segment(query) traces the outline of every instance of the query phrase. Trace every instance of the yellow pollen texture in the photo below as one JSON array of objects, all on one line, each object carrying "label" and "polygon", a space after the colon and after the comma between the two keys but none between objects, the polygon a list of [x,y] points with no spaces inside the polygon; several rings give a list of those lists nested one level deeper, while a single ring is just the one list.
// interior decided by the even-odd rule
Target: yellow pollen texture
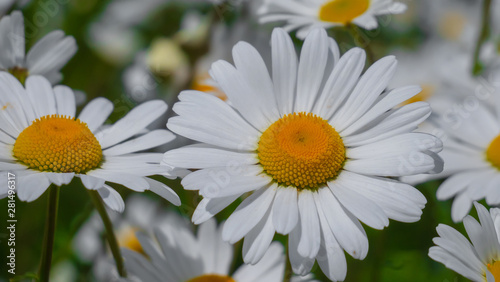
[{"label": "yellow pollen texture", "polygon": [[84,173],[99,166],[102,160],[102,151],[99,143],[92,132],[88,129],[87,125],[79,120],[64,116],[56,115],[49,115],[36,120],[28,127],[22,131],[15,142],[13,152],[16,159],[30,168],[42,171],[69,173],[67,172]]},{"label": "yellow pollen texture", "polygon": [[264,171],[274,179],[281,186],[293,186],[299,189],[316,189],[321,185],[336,177],[343,166],[345,159],[345,148],[341,137],[327,121],[311,113],[300,112],[286,115],[270,126],[261,136],[258,147],[258,156]]},{"label": "yellow pollen texture", "polygon": [[319,19],[323,21],[336,23],[347,24],[367,11],[370,5],[370,0],[332,0],[327,2],[320,7],[319,14]]},{"label": "yellow pollen texture", "polygon": [[191,279],[186,282],[235,282],[235,280],[228,276],[216,274],[206,274]]},{"label": "yellow pollen texture", "polygon": [[500,281],[500,261],[494,261],[490,264],[487,264],[487,267],[490,272],[491,272],[495,279],[495,281]]},{"label": "yellow pollen texture", "polygon": [[500,170],[500,135],[498,135],[490,144],[490,145],[486,151],[486,159],[495,167]]}]

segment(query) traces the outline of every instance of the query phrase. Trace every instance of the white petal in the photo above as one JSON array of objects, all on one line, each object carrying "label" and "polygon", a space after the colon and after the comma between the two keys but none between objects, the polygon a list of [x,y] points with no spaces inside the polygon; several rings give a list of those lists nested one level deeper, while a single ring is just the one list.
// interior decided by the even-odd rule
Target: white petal
[{"label": "white petal", "polygon": [[92,190],[96,190],[102,188],[104,185],[105,181],[104,179],[95,177],[88,175],[81,174],[79,176],[83,185],[88,189]]},{"label": "white petal", "polygon": [[294,229],[298,222],[299,217],[297,188],[293,187],[279,187],[275,199],[273,203],[273,215],[272,213],[274,227],[278,233],[285,235],[292,231]]},{"label": "white petal", "polygon": [[178,195],[171,188],[164,184],[151,178],[145,177],[144,179],[148,182],[150,186],[149,189],[156,194],[159,195],[173,204],[177,206],[181,206],[181,201]]},{"label": "white petal", "polygon": [[157,119],[167,111],[167,105],[164,101],[158,100],[153,100],[144,103],[131,110],[128,114],[113,125],[98,139],[102,148],[106,148],[123,141],[133,136],[146,128],[151,123]]},{"label": "white petal", "polygon": [[222,88],[232,104],[241,114],[246,120],[259,130],[264,130],[272,124],[276,119],[277,112],[271,111],[267,105],[271,102],[266,99],[272,99],[274,103],[274,97],[267,98],[259,93],[253,93],[245,78],[230,64],[224,61],[218,61],[213,63],[210,72],[211,75],[214,79]]},{"label": "white petal", "polygon": [[71,117],[76,117],[76,109],[75,96],[73,92],[70,87],[64,86],[56,86],[54,89],[55,98],[56,102],[57,112],[60,115]]},{"label": "white petal", "polygon": [[92,170],[86,174],[92,176],[99,178],[101,178],[109,182],[120,184],[130,189],[138,192],[142,192],[149,189],[149,185],[147,181],[142,177],[129,174],[119,173],[106,171],[106,170],[99,169],[97,170]]},{"label": "white petal", "polygon": [[277,188],[275,185],[270,187],[265,187],[255,192],[243,201],[234,212],[233,212],[224,225],[222,236],[224,240],[232,244],[238,241],[246,235],[263,217],[270,207],[274,198]]},{"label": "white petal", "polygon": [[344,209],[333,195],[330,189],[325,188],[319,190],[315,200],[322,209],[330,227],[336,238],[339,243],[345,251],[355,258],[359,259],[363,259],[366,257],[368,250],[368,241],[365,232],[357,220],[352,218]]},{"label": "white petal", "polygon": [[193,213],[192,220],[194,224],[200,224],[211,218],[229,205],[237,199],[240,195],[225,197],[217,198],[212,198],[214,199],[205,198],[200,202]]},{"label": "white petal", "polygon": [[39,76],[29,76],[26,81],[26,91],[31,101],[37,118],[49,115],[57,114],[56,105],[54,94],[52,87],[48,80],[43,77]]},{"label": "white petal", "polygon": [[235,152],[223,149],[206,147],[198,147],[188,146],[181,148],[167,151],[164,156],[162,162],[175,167],[198,169],[213,167],[232,167],[256,164],[258,161],[257,156],[253,153],[243,153]]},{"label": "white petal", "polygon": [[315,260],[301,256],[298,251],[298,245],[300,240],[301,234],[301,225],[299,222],[289,235],[288,244],[288,254],[290,262],[292,266],[293,272],[297,274],[302,276],[310,272]]},{"label": "white petal", "polygon": [[122,198],[118,192],[109,186],[104,184],[101,188],[97,189],[98,192],[101,197],[106,205],[111,209],[118,212],[122,213],[124,211],[125,205]]},{"label": "white petal", "polygon": [[44,173],[35,173],[31,174],[24,175],[18,179],[17,188],[16,192],[20,200],[30,202],[35,200],[43,194],[51,184],[49,180]]},{"label": "white petal", "polygon": [[279,119],[279,112],[277,108],[273,85],[267,68],[262,58],[256,49],[251,45],[245,42],[238,42],[233,48],[232,52],[235,65],[237,70],[248,84],[253,95],[253,100],[261,101],[260,105],[261,109],[268,119],[273,121]]},{"label": "white petal", "polygon": [[314,198],[313,193],[308,190],[303,190],[298,196],[298,205],[300,218],[301,228],[302,231],[297,250],[302,257],[306,257],[311,259],[315,258],[319,250],[321,241],[320,236],[320,226],[319,219],[317,214],[315,202]]},{"label": "white petal", "polygon": [[342,205],[361,221],[372,228],[380,230],[389,225],[389,221],[387,216],[379,206],[359,193],[355,192],[355,187],[346,186],[350,183],[348,180],[344,181],[345,178],[349,178],[347,174],[342,174],[335,180],[327,184],[335,196]]},{"label": "white petal", "polygon": [[89,129],[94,132],[104,123],[113,110],[113,103],[105,98],[100,97],[94,99],[88,103],[80,113],[78,117],[81,121],[86,123]]},{"label": "white petal", "polygon": [[103,153],[106,156],[113,156],[122,155],[139,151],[150,149],[167,143],[175,139],[175,135],[167,130],[162,129],[158,129],[147,133],[141,136],[122,143],[114,146],[110,148],[104,150]]},{"label": "white petal", "polygon": [[303,45],[299,61],[297,79],[297,91],[294,110],[296,112],[311,112],[313,106],[315,101],[318,96],[320,88],[322,85],[323,78],[328,56],[328,52],[329,42],[325,29],[313,29],[306,38]]},{"label": "white petal", "polygon": [[272,57],[274,90],[276,97],[279,109],[282,115],[288,114],[293,112],[293,108],[297,75],[298,61],[294,45],[290,37],[283,29],[277,28],[273,30],[271,43],[272,47]]},{"label": "white petal", "polygon": [[185,190],[200,190],[200,194],[209,198],[222,197],[234,195],[240,195],[244,193],[258,189],[271,182],[271,178],[266,175],[262,174],[262,166],[253,165],[251,166],[243,166],[231,168],[210,168],[196,171],[186,176],[181,182]]},{"label": "white petal", "polygon": [[45,172],[46,177],[48,178],[50,182],[58,186],[65,185],[70,183],[74,177],[75,173],[51,173],[47,172],[46,174]]},{"label": "white petal", "polygon": [[273,239],[275,232],[273,224],[272,216],[272,205],[260,221],[244,238],[242,254],[245,263],[254,264],[260,261],[265,254],[268,249]]},{"label": "white petal", "polygon": [[374,63],[364,74],[361,78],[346,102],[334,116],[331,121],[336,125],[334,126],[338,131],[342,131],[363,115],[374,103],[382,91],[386,88],[396,69],[397,62],[394,56],[387,56]]},{"label": "white petal", "polygon": [[173,110],[180,116],[170,118],[168,122],[167,127],[174,132],[185,137],[201,142],[221,147],[239,150],[255,150],[260,136],[260,133],[247,122],[240,117],[228,104],[216,97],[201,92],[193,91],[183,91],[179,96],[180,101],[174,105]]}]

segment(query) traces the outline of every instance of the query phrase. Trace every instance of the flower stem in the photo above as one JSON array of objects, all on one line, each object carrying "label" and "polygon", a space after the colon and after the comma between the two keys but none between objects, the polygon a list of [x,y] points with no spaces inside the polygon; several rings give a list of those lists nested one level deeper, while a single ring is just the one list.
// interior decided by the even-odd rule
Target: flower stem
[{"label": "flower stem", "polygon": [[290,282],[293,274],[293,272],[289,257],[289,249],[288,242],[285,243],[287,243],[285,247],[286,247],[285,268],[283,282]]},{"label": "flower stem", "polygon": [[52,184],[49,188],[47,215],[44,238],[44,243],[42,247],[42,255],[40,267],[39,272],[39,281],[44,282],[49,281],[50,271],[51,266],[56,224],[59,194],[59,187]]},{"label": "flower stem", "polygon": [[112,224],[110,219],[107,213],[103,202],[100,196],[97,191],[93,190],[88,190],[88,191],[93,203],[97,210],[102,220],[105,227],[107,240],[109,245],[117,267],[118,272],[121,277],[127,277],[126,271],[125,269],[122,255],[114,233]]},{"label": "flower stem", "polygon": [[480,53],[482,46],[487,40],[490,34],[490,25],[491,19],[490,21],[491,16],[490,11],[492,0],[483,0],[482,16],[482,20],[480,33],[478,37],[473,55],[473,59],[472,74],[475,76],[480,75],[484,67],[480,61],[479,56],[480,58]]}]

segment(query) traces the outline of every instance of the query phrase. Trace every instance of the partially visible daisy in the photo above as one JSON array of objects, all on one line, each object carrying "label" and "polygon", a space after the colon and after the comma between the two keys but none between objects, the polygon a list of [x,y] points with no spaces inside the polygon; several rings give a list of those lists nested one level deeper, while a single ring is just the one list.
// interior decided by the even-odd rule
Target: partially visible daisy
[{"label": "partially visible daisy", "polygon": [[426,199],[417,189],[387,177],[439,172],[442,163],[437,154],[442,148],[442,142],[432,135],[411,132],[430,115],[430,107],[425,101],[397,107],[401,103],[420,92],[420,87],[408,86],[385,91],[396,69],[396,59],[391,56],[381,59],[362,74],[366,56],[361,48],[353,48],[340,58],[337,44],[321,29],[315,29],[307,36],[299,59],[289,35],[283,29],[275,29],[272,38],[272,79],[261,56],[250,44],[241,41],[233,49],[234,66],[222,60],[212,64],[211,75],[227,95],[229,103],[210,95],[202,95],[197,91],[183,91],[173,109],[179,115],[169,119],[168,128],[178,134],[202,143],[166,152],[163,161],[166,165],[181,168],[197,169],[181,181],[186,190],[198,190],[203,197],[192,217],[195,224],[200,224],[219,212],[238,198],[252,191],[226,221],[222,235],[224,240],[234,244],[244,237],[243,258],[246,263],[257,263],[263,256],[275,233],[289,234],[289,257],[295,274],[308,274],[316,259],[325,274],[332,280],[344,280],[347,270],[343,249],[356,259],[363,259],[368,251],[368,240],[360,221],[373,228],[382,229],[389,224],[389,218],[405,222],[419,221]]},{"label": "partially visible daisy", "polygon": [[[447,178],[439,187],[436,194],[438,200],[447,200],[453,198],[451,215],[454,222],[460,222],[470,211],[473,201],[484,199],[488,205],[500,205],[500,192],[498,188],[500,184],[500,100],[495,92],[495,81],[482,80],[484,85],[478,85],[474,92],[460,100],[448,98],[448,107],[436,112],[436,116],[432,118],[432,124],[428,124],[423,130],[427,132],[440,132],[444,145],[443,151],[439,154],[444,161],[444,168],[441,173],[433,175],[423,175],[404,177],[404,181],[413,184],[421,183],[429,180]],[[490,98],[497,102],[489,102]]]},{"label": "partially visible daisy", "polygon": [[486,281],[490,282],[495,281],[500,281],[500,209],[496,208],[492,208],[489,212],[483,205],[474,202],[478,214],[479,222],[469,215],[463,221],[465,228],[470,239],[470,241],[455,229],[447,225],[441,224],[436,228],[439,236],[434,238],[433,241],[437,246],[430,247],[429,256],[433,259],[442,263],[459,274],[473,281],[481,282]]},{"label": "partially visible daisy", "polygon": [[42,38],[25,55],[25,38],[24,21],[22,13],[18,11],[14,11],[8,16],[3,17],[0,21],[0,70],[8,71],[22,82],[30,75],[40,75],[45,77],[53,84],[62,80],[61,68],[73,57],[77,50],[76,40],[71,36],[65,36],[64,32],[60,30],[53,31]]},{"label": "partially visible daisy", "polygon": [[[140,231],[151,236],[153,235],[153,226],[164,226],[168,213],[161,208],[160,203],[140,194],[136,194],[129,197],[126,201],[127,208],[123,214],[112,212],[108,212],[112,221],[115,235],[120,247],[129,249],[140,253],[144,252],[136,236],[136,232]],[[104,227],[98,214],[96,211],[80,229],[73,240],[73,246],[79,258],[86,262],[91,262],[94,276],[99,281],[113,281],[119,278],[117,270],[109,249],[105,248],[103,244]]]},{"label": "partially visible daisy", "polygon": [[[79,177],[86,188],[98,191],[106,204],[113,210],[123,211],[125,205],[120,195],[105,182],[110,182],[122,185],[132,190],[141,192],[149,189],[176,205],[180,205],[180,199],[173,190],[160,182],[147,177],[153,175],[162,175],[166,177],[175,177],[172,170],[160,165],[162,153],[137,153],[142,151],[162,145],[174,139],[174,134],[164,129],[160,129],[147,132],[146,127],[167,111],[167,104],[159,99],[142,104],[133,109],[124,117],[112,125],[103,127],[104,123],[113,110],[113,104],[105,98],[97,98],[88,103],[76,119],[75,97],[72,90],[65,86],[52,87],[47,79],[40,76],[29,76],[25,87],[11,75],[5,72],[0,72],[0,172],[4,175],[7,171],[15,173],[19,180],[16,191],[20,200],[31,202],[38,198],[52,184],[59,186],[71,182],[74,177]],[[2,184],[0,194],[5,194],[7,188]]]},{"label": "partially visible daisy", "polygon": [[275,22],[285,22],[284,29],[288,31],[298,30],[297,35],[300,38],[304,38],[312,27],[320,27],[327,28],[337,26],[344,26],[352,23],[366,29],[374,29],[378,27],[376,16],[390,14],[398,14],[403,13],[406,9],[406,5],[402,3],[391,0],[264,0],[264,4],[258,12],[260,15],[260,22],[264,23]]},{"label": "partially visible daisy", "polygon": [[177,282],[181,281],[194,282],[212,281],[217,282],[259,282],[263,281],[270,282],[282,282],[285,268],[285,259],[283,247],[280,243],[273,243],[266,249],[266,253],[260,262],[254,265],[243,265],[231,274],[230,269],[233,258],[233,247],[221,239],[222,227],[217,227],[214,218],[200,225],[196,236],[194,236],[188,225],[178,216],[172,214],[167,225],[162,228],[155,228],[155,234],[156,240],[138,231],[137,237],[147,257],[140,253],[126,249],[122,250],[127,270],[132,276],[138,277],[140,281],[149,282]]}]

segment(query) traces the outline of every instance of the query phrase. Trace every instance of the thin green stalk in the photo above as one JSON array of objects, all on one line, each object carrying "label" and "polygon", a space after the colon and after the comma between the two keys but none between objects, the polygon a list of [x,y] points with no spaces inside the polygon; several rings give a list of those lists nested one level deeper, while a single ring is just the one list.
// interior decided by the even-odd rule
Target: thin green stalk
[{"label": "thin green stalk", "polygon": [[41,282],[45,282],[49,281],[50,272],[52,259],[52,255],[55,235],[55,230],[57,218],[57,214],[59,194],[59,187],[52,184],[49,188],[48,202],[47,215],[44,238],[44,243],[42,247],[42,255],[40,267],[39,272],[39,278]]},{"label": "thin green stalk", "polygon": [[481,50],[483,45],[487,40],[491,32],[490,28],[491,16],[490,10],[492,2],[492,0],[484,0],[483,4],[482,13],[482,20],[480,33],[478,37],[473,55],[473,59],[472,74],[475,76],[480,75],[483,70],[483,66],[479,59]]},{"label": "thin green stalk", "polygon": [[363,44],[362,36],[360,32],[360,28],[353,24],[348,24],[346,27],[347,30],[351,35],[353,39],[355,44],[359,47],[365,50],[368,62],[368,66],[374,63],[376,58],[374,52],[369,43],[370,42],[364,43]]},{"label": "thin green stalk", "polygon": [[293,272],[289,257],[289,250],[288,243],[287,241],[285,246],[286,250],[286,254],[285,261],[286,261],[284,275],[283,282],[290,282],[293,274]]},{"label": "thin green stalk", "polygon": [[118,272],[121,277],[127,277],[126,271],[124,265],[123,258],[116,238],[114,233],[112,224],[110,219],[107,213],[103,202],[98,192],[94,190],[88,190],[90,196],[94,205],[96,208],[102,220],[105,227],[107,240],[109,245],[117,267]]}]

